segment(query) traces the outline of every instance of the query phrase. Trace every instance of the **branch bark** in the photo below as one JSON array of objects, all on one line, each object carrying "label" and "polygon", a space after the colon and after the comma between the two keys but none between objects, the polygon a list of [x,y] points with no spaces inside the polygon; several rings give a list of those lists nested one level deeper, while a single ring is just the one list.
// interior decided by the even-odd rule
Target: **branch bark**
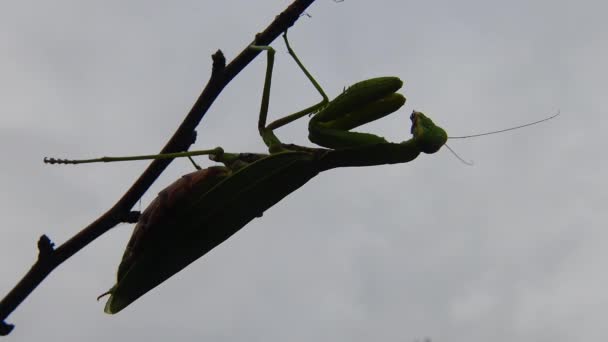
[{"label": "branch bark", "polygon": [[[109,210],[67,241],[56,248],[46,235],[41,236],[38,242],[39,255],[37,260],[30,269],[11,291],[0,302],[0,335],[8,335],[15,326],[4,321],[50,273],[58,266],[100,236],[124,220],[130,218],[130,210],[170,163],[172,160],[154,160],[127,191]],[[219,50],[212,56],[213,64],[211,76],[206,86],[188,114],[164,147],[160,153],[169,153],[187,150],[194,141],[195,129],[207,111],[227,84],[255,58],[260,52],[247,47],[226,66],[223,53]],[[262,32],[256,35],[254,42],[258,45],[268,45],[294,23],[315,0],[296,0],[284,11]]]}]

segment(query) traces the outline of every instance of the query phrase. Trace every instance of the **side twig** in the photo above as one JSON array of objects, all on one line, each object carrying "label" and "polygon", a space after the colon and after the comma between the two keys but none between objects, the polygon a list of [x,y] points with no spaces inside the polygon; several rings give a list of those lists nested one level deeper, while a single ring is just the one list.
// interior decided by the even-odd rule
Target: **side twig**
[{"label": "side twig", "polygon": [[[171,160],[153,160],[148,167],[121,198],[105,213],[67,241],[56,248],[46,235],[42,235],[38,242],[39,255],[37,260],[30,269],[10,292],[0,302],[0,335],[8,335],[15,326],[4,321],[54,269],[94,240],[122,221],[133,219],[130,210],[169,164]],[[227,65],[223,53],[219,50],[212,56],[213,64],[211,76],[206,86],[190,111],[160,153],[171,153],[187,150],[193,142],[195,134],[195,129],[211,105],[228,83],[258,55],[260,52],[247,47]],[[312,4],[315,0],[296,0],[284,11],[262,32],[257,35],[253,43],[260,45],[268,45],[283,32],[293,25],[306,9]]]}]

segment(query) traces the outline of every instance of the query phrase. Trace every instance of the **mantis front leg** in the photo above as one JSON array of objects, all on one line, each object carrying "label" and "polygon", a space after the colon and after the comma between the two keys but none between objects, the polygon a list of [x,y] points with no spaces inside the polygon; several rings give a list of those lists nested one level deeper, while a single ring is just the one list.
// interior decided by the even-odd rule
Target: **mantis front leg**
[{"label": "mantis front leg", "polygon": [[334,149],[358,147],[366,145],[388,143],[383,137],[368,133],[351,132],[350,130],[388,115],[402,107],[406,100],[404,96],[396,92],[402,87],[403,83],[398,77],[379,77],[357,83],[349,87],[312,118],[309,123],[309,139],[318,145]]},{"label": "mantis front leg", "polygon": [[[315,114],[309,123],[309,140],[321,146],[333,149],[347,149],[382,144],[395,145],[388,142],[382,137],[368,133],[351,132],[350,130],[388,115],[402,107],[406,100],[404,96],[396,92],[402,87],[403,83],[398,77],[380,77],[367,80],[352,85],[336,98],[330,102],[326,94],[317,82],[303,65],[291,47],[285,33],[283,37],[289,53],[294,60],[323,98],[319,103],[266,125],[275,51],[272,47],[252,45],[251,48],[267,52],[268,60],[259,118],[258,127],[261,136],[271,153],[278,152],[284,150],[283,145],[273,132],[273,130],[309,114]],[[434,125],[430,119],[418,112],[414,112],[411,118],[413,123],[411,133],[415,136],[407,142],[406,146],[416,149],[416,153],[422,152],[431,153],[435,152],[445,143],[447,136],[444,130]]]},{"label": "mantis front leg", "polygon": [[276,121],[269,125],[268,129],[272,130],[307,114],[315,114],[309,123],[309,140],[323,147],[334,149],[349,149],[381,145],[386,145],[388,150],[395,152],[399,151],[409,156],[422,152],[433,153],[446,143],[447,133],[422,113],[414,111],[411,116],[412,125],[411,131],[413,138],[400,144],[389,143],[383,137],[368,133],[350,132],[355,128],[384,117],[400,109],[406,101],[405,97],[397,91],[402,87],[403,83],[398,77],[378,77],[359,82],[347,88],[333,100],[327,103],[327,97],[319,85],[302,64],[290,46],[285,34],[284,39],[290,54],[307,77],[323,97],[323,101],[316,105]]}]

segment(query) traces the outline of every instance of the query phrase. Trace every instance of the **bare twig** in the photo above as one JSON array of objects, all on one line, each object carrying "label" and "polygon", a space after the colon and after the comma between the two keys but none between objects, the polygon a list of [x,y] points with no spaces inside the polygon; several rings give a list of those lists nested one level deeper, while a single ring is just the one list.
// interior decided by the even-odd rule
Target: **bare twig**
[{"label": "bare twig", "polygon": [[[51,272],[58,266],[91,242],[119,223],[132,218],[130,210],[158,177],[172,160],[153,160],[148,167],[125,194],[105,213],[67,241],[56,248],[47,236],[43,235],[38,242],[39,256],[37,260],[26,274],[17,284],[0,302],[0,335],[7,335],[15,326],[3,322]],[[229,82],[253,60],[261,52],[245,47],[243,51],[226,66],[222,52],[218,50],[212,57],[213,65],[211,76],[203,91],[182,123],[160,153],[169,153],[187,150],[193,142],[194,130],[214,101]],[[258,45],[268,45],[283,32],[294,24],[308,6],[312,4],[315,0],[296,0],[283,12],[262,32],[257,34],[254,42]]]}]

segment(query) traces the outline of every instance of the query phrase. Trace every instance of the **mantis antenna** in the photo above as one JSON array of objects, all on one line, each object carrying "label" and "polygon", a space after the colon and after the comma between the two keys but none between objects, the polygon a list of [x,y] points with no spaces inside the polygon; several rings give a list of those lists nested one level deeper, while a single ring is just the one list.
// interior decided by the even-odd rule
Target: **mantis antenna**
[{"label": "mantis antenna", "polygon": [[474,164],[474,162],[472,161],[467,161],[465,160],[456,153],[449,145],[445,144],[444,146],[459,160],[463,163],[468,166],[473,166]]},{"label": "mantis antenna", "polygon": [[449,139],[460,139],[476,137],[495,134],[505,132],[522,128],[538,124],[552,119],[560,115],[560,111],[558,109],[557,113],[549,117],[533,122],[505,129],[494,131],[478,134],[462,136],[451,136],[447,138]]},{"label": "mantis antenna", "polygon": [[[526,127],[538,124],[552,119],[560,115],[560,111],[558,109],[557,113],[549,117],[540,120],[525,124],[505,129],[487,132],[479,134],[468,135],[464,136],[451,136],[447,139],[462,139],[476,137],[501,133]],[[446,148],[459,160],[463,163],[469,166],[474,165],[473,161],[466,161],[457,154],[449,145],[445,144]]]}]

